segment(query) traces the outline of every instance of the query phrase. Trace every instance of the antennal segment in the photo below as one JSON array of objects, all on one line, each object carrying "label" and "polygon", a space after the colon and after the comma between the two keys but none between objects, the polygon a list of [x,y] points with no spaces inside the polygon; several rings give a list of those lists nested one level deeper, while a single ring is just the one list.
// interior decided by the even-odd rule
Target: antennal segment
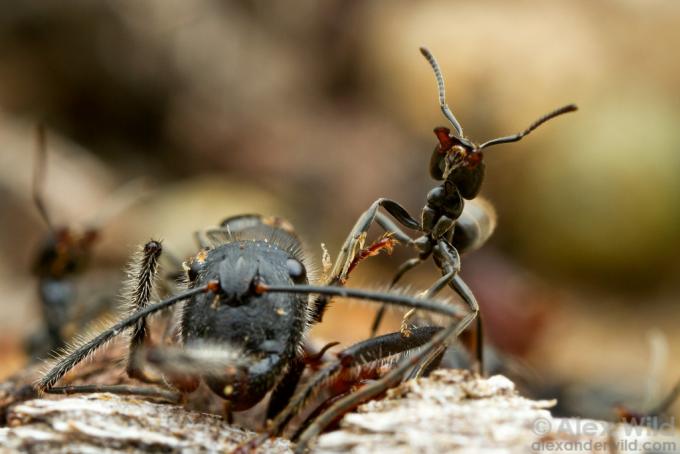
[{"label": "antennal segment", "polygon": [[460,138],[464,137],[462,127],[451,111],[446,103],[445,94],[445,86],[443,77],[439,66],[435,58],[427,48],[421,46],[420,51],[430,64],[435,74],[439,93],[439,102],[441,110],[445,117],[450,121]]},{"label": "antennal segment", "polygon": [[520,140],[542,124],[549,120],[566,113],[577,111],[577,106],[573,104],[569,104],[547,114],[541,117],[529,126],[528,128],[521,132],[514,135],[493,139],[482,144],[478,149],[481,149],[499,144],[515,142]]}]

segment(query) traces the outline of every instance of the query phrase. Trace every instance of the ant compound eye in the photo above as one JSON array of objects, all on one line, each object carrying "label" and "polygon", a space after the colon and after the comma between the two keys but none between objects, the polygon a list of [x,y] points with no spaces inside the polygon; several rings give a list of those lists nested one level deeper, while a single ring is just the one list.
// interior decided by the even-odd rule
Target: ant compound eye
[{"label": "ant compound eye", "polygon": [[298,259],[290,258],[286,261],[286,265],[288,273],[295,283],[300,283],[304,281],[306,277],[306,271],[304,266]]}]

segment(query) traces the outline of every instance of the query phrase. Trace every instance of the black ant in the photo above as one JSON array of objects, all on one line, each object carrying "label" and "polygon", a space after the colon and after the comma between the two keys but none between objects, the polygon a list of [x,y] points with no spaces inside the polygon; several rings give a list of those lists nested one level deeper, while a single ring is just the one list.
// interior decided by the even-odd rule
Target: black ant
[{"label": "black ant", "polygon": [[[422,211],[420,224],[416,227],[404,225],[424,234],[415,240],[402,232],[392,222],[377,211],[380,202],[375,202],[362,218],[364,222],[360,230],[365,233],[374,218],[385,229],[394,233],[399,240],[416,248],[419,253],[418,257],[404,262],[399,268],[391,284],[395,285],[406,273],[422,263],[432,254],[436,265],[441,270],[442,278],[427,292],[436,293],[447,284],[460,295],[473,312],[479,313],[479,306],[473,294],[458,276],[460,269],[460,254],[479,248],[491,235],[495,227],[495,213],[492,206],[481,199],[474,200],[479,194],[485,174],[485,167],[483,150],[492,146],[519,141],[543,123],[560,115],[578,110],[576,106],[571,103],[541,117],[520,133],[490,140],[478,145],[465,137],[462,127],[446,103],[444,79],[435,57],[425,48],[419,49],[433,69],[438,87],[440,110],[455,129],[454,133],[447,127],[435,127],[434,132],[439,142],[432,153],[429,166],[430,175],[436,180],[444,181],[428,193],[426,204]],[[477,337],[474,342],[478,370],[483,371],[481,315],[477,320],[476,333]],[[371,330],[372,337],[376,334],[384,313],[384,307],[377,312]],[[414,311],[408,311],[402,322],[402,332],[408,333],[407,323]],[[355,247],[353,242],[348,242],[343,249],[348,251]],[[474,202],[465,205],[465,200]]]},{"label": "black ant", "polygon": [[[257,404],[269,391],[273,391],[267,414],[269,418],[275,418],[269,433],[279,433],[327,380],[341,371],[369,364],[418,348],[418,352],[404,359],[390,372],[361,390],[362,395],[379,393],[399,382],[403,373],[451,336],[458,335],[474,318],[475,314],[460,310],[440,300],[341,287],[335,274],[317,284],[313,267],[302,253],[301,243],[288,223],[278,218],[266,218],[256,215],[244,215],[226,219],[219,227],[201,233],[212,245],[200,251],[186,263],[187,289],[175,296],[156,303],[150,301],[162,247],[158,241],[148,241],[135,265],[137,270],[130,303],[134,310],[113,325],[64,354],[35,385],[37,392],[64,394],[83,392],[111,392],[125,394],[140,394],[179,400],[180,395],[194,391],[202,380],[215,393],[227,402],[231,411],[243,411]],[[304,334],[321,316],[327,305],[317,304],[313,294],[376,301],[396,306],[426,310],[448,317],[451,321],[443,327],[417,328],[409,338],[394,333],[363,341],[340,352],[336,360],[324,366],[297,394],[293,395],[306,364],[301,351]],[[159,383],[145,369],[146,365],[163,375],[163,382],[180,392],[176,396],[164,389],[142,388],[118,385],[53,386],[69,371],[113,338],[130,331],[130,353],[127,365],[128,376],[147,382]],[[146,317],[184,301],[180,319],[182,348],[165,347],[143,348],[149,343]],[[320,415],[300,437],[299,450],[323,427],[330,413],[337,414],[337,405],[346,406],[362,396],[351,394]],[[336,263],[336,268],[343,269],[351,265],[354,257],[342,255]],[[384,202],[386,207],[401,216],[407,216],[393,203]]]},{"label": "black ant", "polygon": [[[227,403],[231,411],[242,411],[252,407],[272,391],[266,414],[269,421],[266,433],[246,442],[240,449],[254,449],[270,436],[280,435],[323,386],[343,372],[373,366],[389,358],[400,358],[388,371],[353,392],[333,401],[304,425],[304,430],[295,435],[298,452],[341,415],[399,383],[408,371],[428,363],[471,324],[478,312],[474,297],[458,274],[459,264],[458,254],[448,234],[460,213],[453,213],[446,202],[460,191],[471,174],[480,175],[481,158],[473,169],[456,158],[458,153],[481,153],[460,134],[449,139],[459,145],[437,152],[436,164],[451,161],[454,166],[441,171],[441,177],[448,179],[441,198],[433,198],[427,207],[434,214],[426,216],[427,226],[416,220],[396,202],[382,198],[373,203],[354,225],[333,265],[319,279],[302,251],[301,242],[289,224],[281,219],[247,215],[228,218],[217,227],[198,234],[202,249],[185,264],[187,288],[174,296],[158,302],[150,301],[162,247],[158,241],[148,242],[137,260],[129,313],[112,325],[65,353],[35,385],[37,392],[64,394],[80,392],[111,392],[172,398],[177,401],[183,394],[192,392],[203,382]],[[444,318],[436,325],[416,327],[364,340],[339,352],[295,392],[306,365],[302,345],[304,337],[311,326],[321,321],[331,297],[360,299],[413,310],[424,310]],[[444,274],[428,290],[416,297],[397,292],[381,292],[343,287],[350,272],[361,260],[392,244],[392,239],[418,245],[424,258],[431,253]],[[125,385],[95,385],[54,387],[64,375],[110,340],[129,331],[130,337],[127,371],[129,376],[146,382],[165,385],[161,388],[138,388]],[[180,347],[163,346],[151,347],[147,327],[147,316],[180,304]],[[368,229],[374,220],[394,235],[368,248],[363,247]],[[459,308],[435,296],[447,283],[467,301],[472,310]],[[380,206],[404,227],[426,234],[415,242],[379,211]],[[162,375],[162,379],[154,379],[148,369]]]},{"label": "black ant", "polygon": [[37,146],[32,188],[32,195],[35,206],[48,229],[48,233],[37,251],[32,270],[38,281],[38,286],[44,330],[29,337],[27,348],[32,357],[40,357],[51,351],[64,347],[67,341],[83,326],[100,315],[105,311],[105,302],[97,302],[84,307],[75,304],[76,296],[74,278],[84,272],[88,267],[93,253],[93,249],[100,237],[100,228],[110,217],[124,209],[127,204],[131,190],[138,191],[140,186],[136,180],[133,185],[126,185],[116,192],[117,200],[106,205],[104,211],[97,217],[97,221],[82,229],[77,229],[67,225],[58,226],[53,223],[44,200],[43,189],[46,173],[47,150],[45,126],[39,123],[36,130],[36,140]]}]

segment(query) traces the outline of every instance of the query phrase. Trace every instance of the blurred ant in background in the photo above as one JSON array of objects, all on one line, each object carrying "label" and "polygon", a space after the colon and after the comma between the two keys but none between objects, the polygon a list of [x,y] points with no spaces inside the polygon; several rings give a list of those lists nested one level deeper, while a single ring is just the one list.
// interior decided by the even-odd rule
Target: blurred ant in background
[{"label": "blurred ant in background", "polygon": [[37,279],[41,313],[44,326],[41,331],[30,336],[27,343],[27,350],[33,358],[41,357],[53,350],[61,349],[84,325],[102,315],[108,308],[110,301],[92,299],[85,304],[76,303],[76,293],[74,279],[88,268],[95,245],[99,239],[101,227],[130,204],[131,194],[139,198],[140,181],[136,180],[116,191],[94,222],[81,230],[69,225],[56,225],[49,214],[44,197],[44,183],[46,179],[47,155],[46,130],[44,124],[38,124],[36,131],[36,142],[37,146],[32,188],[33,201],[48,230],[35,257],[32,270]]}]

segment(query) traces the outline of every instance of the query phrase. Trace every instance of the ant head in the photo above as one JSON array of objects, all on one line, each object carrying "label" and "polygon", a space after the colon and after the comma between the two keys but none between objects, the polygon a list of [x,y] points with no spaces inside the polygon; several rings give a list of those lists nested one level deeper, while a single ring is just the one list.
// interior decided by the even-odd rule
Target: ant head
[{"label": "ant head", "polygon": [[442,158],[448,157],[449,159],[467,167],[474,168],[482,162],[483,156],[480,148],[475,144],[463,137],[459,137],[452,135],[450,129],[443,127],[436,127],[434,132],[438,139],[439,143],[434,151],[443,157]]},{"label": "ant head", "polygon": [[483,154],[479,148],[475,144],[464,138],[451,134],[450,128],[442,127],[436,127],[434,132],[439,142],[433,152],[430,162],[430,172],[432,177],[437,180],[445,179],[449,173],[457,169],[475,171],[483,161]]},{"label": "ant head", "polygon": [[452,134],[448,128],[442,127],[435,128],[434,132],[440,142],[433,154],[430,165],[431,174],[436,179],[440,179],[451,171],[460,168],[467,170],[474,171],[483,163],[482,149],[500,144],[518,141],[545,122],[560,115],[577,110],[576,106],[572,104],[564,106],[541,117],[520,133],[490,140],[478,146],[465,137],[462,127],[446,103],[444,80],[439,66],[433,55],[425,48],[421,47],[420,51],[430,64],[434,72],[438,87],[440,109],[456,131]]},{"label": "ant head", "polygon": [[84,231],[78,231],[66,226],[60,227],[53,227],[49,234],[44,241],[37,255],[34,265],[34,273],[40,277],[48,277],[61,279],[78,273],[86,267],[91,257],[94,245],[98,238],[98,230],[88,229]]}]

